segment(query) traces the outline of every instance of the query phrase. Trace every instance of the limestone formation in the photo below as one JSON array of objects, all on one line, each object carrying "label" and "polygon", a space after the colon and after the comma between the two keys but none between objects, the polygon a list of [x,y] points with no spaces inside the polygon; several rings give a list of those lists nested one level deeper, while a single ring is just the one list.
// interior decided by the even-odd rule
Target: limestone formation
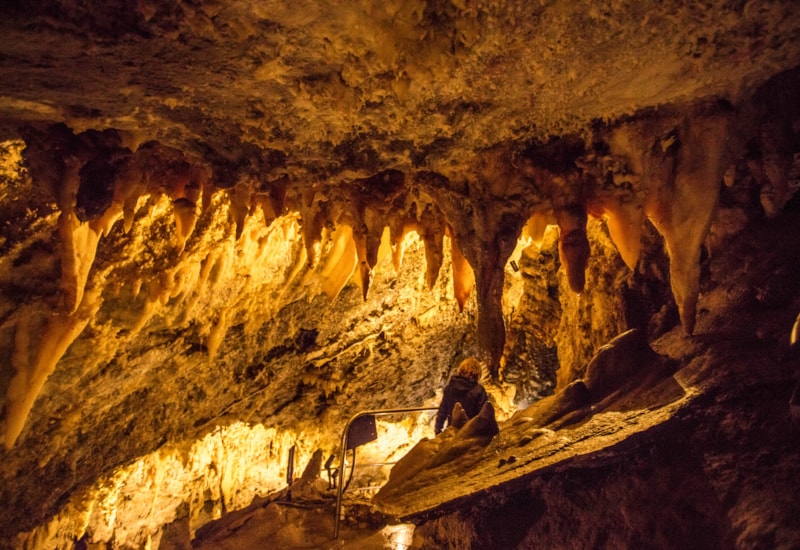
[{"label": "limestone formation", "polygon": [[[488,366],[496,410],[412,451],[413,464],[452,464],[468,450],[464,471],[478,463],[506,418],[529,442],[593,419],[593,413],[657,409],[695,395],[680,382],[704,369],[686,352],[681,363],[667,359],[653,342],[698,349],[728,329],[726,307],[756,307],[795,318],[797,266],[782,253],[761,280],[740,286],[724,279],[732,264],[747,275],[760,272],[759,256],[791,245],[793,232],[782,228],[796,209],[800,144],[800,19],[794,1],[655,2],[402,0],[381,2],[115,1],[33,0],[0,6],[0,357],[1,498],[5,507],[0,539],[21,548],[91,545],[154,547],[173,530],[190,532],[280,485],[284,453],[295,442],[304,461],[318,448],[333,454],[341,426],[358,410],[434,405],[452,366],[469,354]],[[751,313],[752,345],[779,347],[778,321]],[[760,250],[736,248],[760,230]],[[417,466],[405,464],[394,475],[411,479]]]}]

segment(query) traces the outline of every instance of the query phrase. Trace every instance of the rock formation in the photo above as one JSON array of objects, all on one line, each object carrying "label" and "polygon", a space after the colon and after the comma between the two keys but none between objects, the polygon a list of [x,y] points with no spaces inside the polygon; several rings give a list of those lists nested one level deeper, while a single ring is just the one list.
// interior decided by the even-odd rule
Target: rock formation
[{"label": "rock formation", "polygon": [[[500,416],[562,400],[565,414],[604,400],[637,376],[635,367],[601,347],[614,340],[643,362],[660,362],[647,343],[679,328],[684,337],[698,333],[704,288],[722,277],[703,271],[754,223],[782,219],[796,194],[800,127],[800,22],[793,2],[626,3],[413,1],[365,2],[86,2],[40,0],[1,7],[0,67],[0,333],[3,464],[0,494],[7,507],[0,534],[11,546],[48,547],[74,540],[133,547],[156,543],[171,520],[186,521],[191,533],[215,517],[281,486],[280,465],[291,442],[300,441],[299,460],[335,447],[340,426],[357,410],[433,403],[450,367],[466,354],[481,357],[492,376]],[[788,310],[799,305],[789,282],[783,294],[768,285],[754,298]]]}]

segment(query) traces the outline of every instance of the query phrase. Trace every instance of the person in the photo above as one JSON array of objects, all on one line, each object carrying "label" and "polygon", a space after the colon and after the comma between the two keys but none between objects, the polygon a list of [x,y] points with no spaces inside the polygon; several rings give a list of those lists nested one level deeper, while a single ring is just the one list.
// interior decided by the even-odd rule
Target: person
[{"label": "person", "polygon": [[476,416],[487,401],[487,394],[484,388],[479,382],[481,375],[481,364],[474,358],[470,357],[463,360],[459,365],[455,374],[450,378],[443,392],[443,397],[438,409],[435,424],[435,434],[439,434],[444,428],[446,421],[449,426],[452,420],[452,414],[455,404],[459,403],[469,418]]}]

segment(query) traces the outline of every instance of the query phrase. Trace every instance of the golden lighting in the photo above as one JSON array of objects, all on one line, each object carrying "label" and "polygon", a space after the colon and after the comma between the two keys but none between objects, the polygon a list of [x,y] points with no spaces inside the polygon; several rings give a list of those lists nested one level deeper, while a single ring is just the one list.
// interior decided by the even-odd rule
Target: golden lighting
[{"label": "golden lighting", "polygon": [[278,432],[261,424],[250,425],[239,422],[219,428],[194,443],[163,449],[142,457],[99,480],[83,493],[74,496],[62,510],[47,524],[20,536],[17,546],[31,548],[72,547],[74,541],[86,536],[89,543],[113,540],[121,547],[141,548],[158,546],[162,526],[173,521],[188,509],[188,518],[192,534],[199,527],[222,516],[223,512],[239,509],[249,505],[256,496],[263,496],[280,489],[286,485],[286,456],[290,447],[297,444],[295,459],[300,464],[307,463],[316,444],[313,435]]},{"label": "golden lighting", "polygon": [[383,528],[381,532],[385,540],[384,548],[392,550],[405,550],[411,547],[414,538],[415,524],[402,524],[388,525]]},{"label": "golden lighting", "polygon": [[[25,147],[24,141],[20,140],[8,140],[0,142],[0,183],[17,180],[20,176],[23,170],[23,164],[22,151]],[[4,193],[3,186],[0,185],[0,202],[4,202]]]}]

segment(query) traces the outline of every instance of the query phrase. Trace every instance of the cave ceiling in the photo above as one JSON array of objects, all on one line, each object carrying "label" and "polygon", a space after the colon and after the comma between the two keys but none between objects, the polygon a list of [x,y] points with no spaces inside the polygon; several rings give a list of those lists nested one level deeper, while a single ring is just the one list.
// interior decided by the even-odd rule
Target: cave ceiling
[{"label": "cave ceiling", "polygon": [[382,170],[434,170],[448,177],[461,177],[477,152],[508,143],[524,143],[586,130],[593,121],[611,121],[654,107],[714,97],[738,103],[777,72],[795,67],[798,57],[796,16],[790,2],[479,2],[415,1],[331,3],[323,2],[123,2],[91,3],[36,1],[4,9],[2,112],[5,119],[65,121],[74,131],[113,128],[126,133],[126,143],[135,146],[150,139],[218,163],[249,163],[263,175],[287,173],[293,180],[343,180],[370,176]]},{"label": "cave ceiling", "polygon": [[[765,188],[764,209],[775,212],[786,202],[793,124],[797,109],[790,97],[798,78],[789,71],[800,63],[797,17],[791,2],[456,2],[446,1],[326,3],[234,2],[115,2],[98,4],[40,1],[4,7],[0,109],[8,137],[21,133],[29,147],[26,159],[35,180],[48,182],[62,212],[72,210],[80,223],[101,218],[113,203],[129,206],[143,193],[164,193],[173,200],[177,217],[196,206],[202,187],[229,189],[238,231],[248,213],[260,206],[269,220],[288,211],[299,212],[309,256],[324,227],[345,224],[352,226],[365,293],[384,226],[390,227],[394,244],[409,230],[422,228],[428,251],[429,283],[437,278],[442,234],[450,234],[473,271],[480,310],[479,334],[496,370],[503,348],[502,322],[498,301],[502,286],[501,270],[523,228],[537,240],[545,223],[557,223],[562,234],[560,253],[574,291],[583,291],[588,250],[585,228],[587,215],[605,216],[624,261],[632,268],[638,259],[641,226],[646,216],[664,237],[671,260],[672,289],[687,331],[694,329],[700,252],[718,197],[715,185],[731,166],[752,151]],[[81,172],[71,185],[60,180],[70,154]],[[460,304],[471,291],[471,278],[456,275]],[[80,282],[65,290],[74,309],[81,294]],[[159,184],[131,188],[154,173]]]}]

